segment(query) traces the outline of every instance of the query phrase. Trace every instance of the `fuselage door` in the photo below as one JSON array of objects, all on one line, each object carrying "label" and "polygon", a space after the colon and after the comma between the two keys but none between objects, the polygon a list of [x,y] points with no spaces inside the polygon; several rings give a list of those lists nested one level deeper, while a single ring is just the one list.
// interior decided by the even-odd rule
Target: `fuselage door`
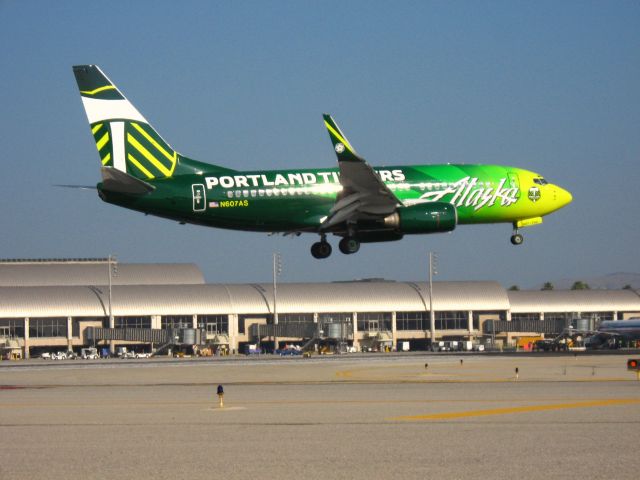
[{"label": "fuselage door", "polygon": [[206,210],[206,196],[205,189],[203,184],[193,184],[192,187],[193,209],[194,212],[202,212]]},{"label": "fuselage door", "polygon": [[513,191],[517,191],[517,198],[519,199],[521,195],[520,185],[519,182],[518,175],[515,173],[508,173],[509,188],[511,188],[515,190]]}]

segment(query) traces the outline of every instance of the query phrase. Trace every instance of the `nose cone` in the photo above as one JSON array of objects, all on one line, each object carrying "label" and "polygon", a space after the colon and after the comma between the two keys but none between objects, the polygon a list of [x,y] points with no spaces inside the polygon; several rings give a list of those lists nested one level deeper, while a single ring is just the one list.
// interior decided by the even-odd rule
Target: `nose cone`
[{"label": "nose cone", "polygon": [[560,187],[556,187],[556,201],[558,205],[558,208],[561,208],[572,202],[573,197],[572,197],[571,193],[564,189]]}]

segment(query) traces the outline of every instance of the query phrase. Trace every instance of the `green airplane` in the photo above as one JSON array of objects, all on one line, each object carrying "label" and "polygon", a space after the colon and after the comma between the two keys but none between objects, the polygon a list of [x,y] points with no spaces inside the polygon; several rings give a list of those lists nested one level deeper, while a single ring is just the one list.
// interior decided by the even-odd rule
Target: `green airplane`
[{"label": "green airplane", "polygon": [[451,164],[371,167],[355,150],[330,115],[323,116],[338,162],[338,168],[255,171],[240,171],[187,158],[174,150],[156,131],[96,65],[80,65],[73,69],[101,161],[102,182],[97,184],[98,194],[103,201],[134,210],[186,223],[237,230],[291,234],[316,233],[321,240],[312,244],[311,253],[315,258],[326,258],[333,252],[326,235],[332,234],[341,237],[339,248],[344,255],[358,252],[361,243],[401,240],[405,234],[427,234],[453,231],[458,224],[511,223],[513,227],[512,243],[517,246],[524,241],[518,229],[541,223],[542,217],[563,207],[573,200],[570,193],[533,172],[508,166]]}]

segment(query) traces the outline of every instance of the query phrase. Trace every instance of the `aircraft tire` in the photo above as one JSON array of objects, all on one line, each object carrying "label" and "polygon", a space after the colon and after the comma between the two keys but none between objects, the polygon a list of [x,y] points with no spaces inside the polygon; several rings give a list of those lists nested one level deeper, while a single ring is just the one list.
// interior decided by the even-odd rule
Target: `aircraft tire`
[{"label": "aircraft tire", "polygon": [[344,254],[353,254],[358,251],[360,247],[360,243],[357,239],[350,237],[344,237],[339,243],[339,250]]},{"label": "aircraft tire", "polygon": [[319,259],[323,259],[328,257],[331,255],[332,251],[331,245],[325,241],[320,241],[322,242],[317,242],[312,245],[311,249],[311,253],[314,258]]},{"label": "aircraft tire", "polygon": [[513,245],[520,245],[523,243],[524,239],[522,235],[520,234],[515,234],[513,235],[512,235],[510,240]]}]

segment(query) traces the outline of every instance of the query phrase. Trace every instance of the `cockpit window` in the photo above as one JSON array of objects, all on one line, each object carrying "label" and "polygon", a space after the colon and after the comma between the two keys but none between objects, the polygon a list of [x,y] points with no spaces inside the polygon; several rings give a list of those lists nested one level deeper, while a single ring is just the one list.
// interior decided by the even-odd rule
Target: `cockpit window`
[{"label": "cockpit window", "polygon": [[536,178],[534,178],[533,182],[539,185],[543,186],[548,184],[550,182],[547,182],[544,178],[540,177]]}]

